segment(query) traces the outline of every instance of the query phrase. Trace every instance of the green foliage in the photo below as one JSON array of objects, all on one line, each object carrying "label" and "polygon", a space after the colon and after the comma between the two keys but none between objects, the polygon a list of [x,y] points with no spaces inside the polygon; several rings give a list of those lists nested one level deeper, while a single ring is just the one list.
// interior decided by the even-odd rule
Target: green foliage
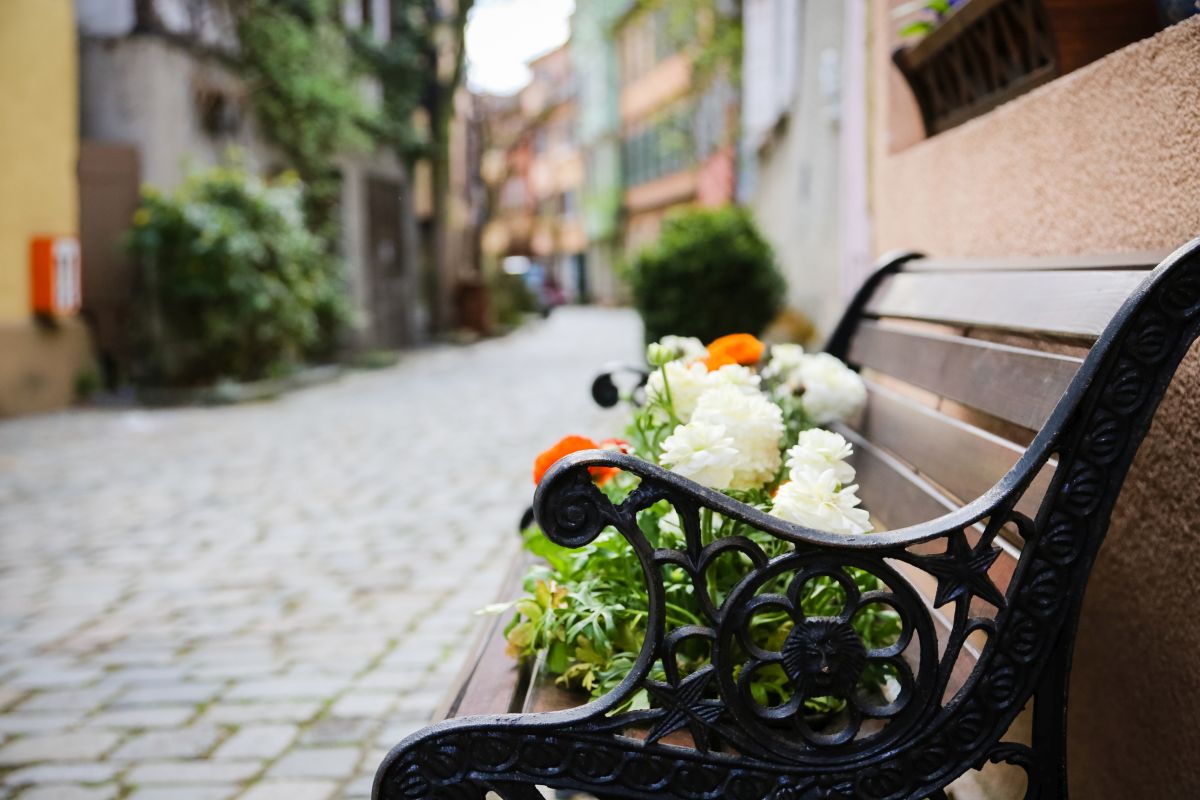
[{"label": "green foliage", "polygon": [[734,207],[680,211],[666,218],[659,240],[636,255],[626,271],[635,306],[642,318],[648,343],[669,334],[696,337],[706,342],[728,333],[741,332],[759,334],[781,309],[786,285],[775,264],[773,253],[746,210]]},{"label": "green foliage", "polygon": [[372,123],[372,134],[382,144],[392,149],[402,161],[408,164],[428,155],[432,144],[427,131],[419,130],[414,123],[414,115],[423,105],[427,92],[427,82],[436,77],[436,71],[430,62],[432,54],[436,53],[435,21],[421,3],[393,3],[392,36],[381,45],[369,31],[350,32],[349,40],[365,71],[378,81],[382,91],[379,113]]},{"label": "green foliage", "polygon": [[212,383],[223,378],[251,380],[274,374],[303,359],[329,349],[346,316],[339,262],[328,255],[321,241],[306,229],[301,208],[303,185],[292,175],[269,184],[237,167],[220,167],[190,177],[175,193],[168,195],[145,189],[126,244],[143,269],[140,290],[141,347],[140,381],[156,385],[192,386]]},{"label": "green foliage", "polygon": [[307,185],[306,210],[309,222],[330,245],[336,240],[336,207],[340,184],[334,159],[341,154],[371,146],[369,130],[375,119],[362,98],[357,82],[356,64],[338,20],[338,4],[332,0],[243,0],[239,7],[238,35],[243,59],[243,72],[251,88],[253,102],[267,136],[276,144]]}]

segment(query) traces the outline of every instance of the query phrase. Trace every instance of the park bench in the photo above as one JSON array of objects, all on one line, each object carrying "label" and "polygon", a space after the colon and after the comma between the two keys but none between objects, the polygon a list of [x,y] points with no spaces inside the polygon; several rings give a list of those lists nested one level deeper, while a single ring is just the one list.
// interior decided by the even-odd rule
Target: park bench
[{"label": "park bench", "polygon": [[[992,263],[940,262],[908,253],[889,257],[857,293],[826,348],[862,371],[870,398],[858,421],[838,429],[853,442],[861,496],[884,532],[857,536],[827,534],[788,524],[638,459],[606,450],[569,455],[548,471],[535,492],[534,513],[547,537],[567,547],[580,547],[610,525],[629,541],[644,566],[650,611],[648,635],[632,670],[617,690],[589,704],[554,686],[535,665],[519,668],[505,655],[501,620],[495,620],[466,667],[441,721],[409,737],[389,754],[376,774],[376,800],[407,798],[538,798],[538,785],[608,797],[750,798],[946,798],[945,786],[989,761],[1017,766],[1027,777],[1026,797],[1066,797],[1065,727],[1068,672],[1085,583],[1133,458],[1177,366],[1200,331],[1200,238],[1158,263],[1137,257]],[[738,686],[737,642],[766,582],[787,574],[831,576],[846,588],[846,608],[884,601],[898,612],[904,630],[894,647],[867,653],[841,617],[800,619],[792,631],[803,647],[785,668],[799,686],[853,686],[866,657],[894,664],[897,688],[884,706],[850,702],[833,726],[814,731],[804,720],[757,706]],[[685,564],[701,592],[705,567],[733,547],[753,558],[756,568],[702,624],[664,631],[659,566]],[[741,520],[795,546],[769,562],[748,540],[724,539],[701,548],[695,523],[701,507]],[[635,512],[662,498],[674,505],[689,532],[687,552],[650,549],[635,523]],[[641,486],[616,507],[592,485],[586,467],[612,465],[641,476]],[[688,636],[710,641],[713,663],[680,680],[673,651]],[[887,589],[860,595],[846,578],[847,566],[873,573]],[[621,701],[643,686],[658,700],[651,710],[620,711]],[[662,659],[666,683],[647,677],[656,659]],[[1012,733],[1027,721],[1027,740]]]}]

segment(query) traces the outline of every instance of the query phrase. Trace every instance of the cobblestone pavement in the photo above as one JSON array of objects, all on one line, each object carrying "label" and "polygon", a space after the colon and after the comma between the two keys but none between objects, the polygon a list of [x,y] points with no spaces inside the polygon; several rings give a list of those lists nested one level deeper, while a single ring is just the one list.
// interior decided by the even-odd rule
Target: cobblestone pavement
[{"label": "cobblestone pavement", "polygon": [[477,619],[472,612],[493,599],[515,541],[514,523],[531,496],[529,469],[534,454],[566,433],[607,434],[620,420],[590,405],[589,380],[606,361],[637,357],[639,330],[629,312],[567,308],[501,340],[408,353],[394,369],[359,373],[267,403],[210,409],[81,411],[0,423],[0,797],[27,800],[318,800],[368,797],[374,769],[387,749],[428,719],[454,676]]}]

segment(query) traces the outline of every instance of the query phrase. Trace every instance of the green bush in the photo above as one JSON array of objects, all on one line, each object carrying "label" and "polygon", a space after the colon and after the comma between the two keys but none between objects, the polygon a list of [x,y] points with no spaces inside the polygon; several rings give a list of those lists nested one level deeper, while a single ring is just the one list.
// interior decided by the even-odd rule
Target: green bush
[{"label": "green bush", "polygon": [[126,244],[141,267],[138,297],[138,364],[135,379],[142,383],[165,386],[209,385],[221,379],[254,380],[284,372],[302,360],[331,351],[345,319],[346,311],[340,262],[327,254],[321,240],[306,230],[302,208],[303,187],[293,175],[267,182],[236,167],[219,167],[190,177],[173,195],[145,189]]},{"label": "green bush", "polygon": [[786,283],[775,265],[773,253],[746,210],[732,206],[719,209],[690,209],[667,216],[658,240],[638,253],[626,269],[635,305],[642,318],[648,343],[667,335],[694,336],[706,342],[728,333],[743,332],[759,335],[781,309]]}]

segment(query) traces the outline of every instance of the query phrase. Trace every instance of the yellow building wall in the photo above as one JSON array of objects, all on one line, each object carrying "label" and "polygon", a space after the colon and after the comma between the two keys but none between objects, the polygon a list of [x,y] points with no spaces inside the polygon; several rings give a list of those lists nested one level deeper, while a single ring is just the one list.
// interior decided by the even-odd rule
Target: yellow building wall
[{"label": "yellow building wall", "polygon": [[0,324],[29,320],[29,239],[36,234],[77,234],[78,225],[78,200],[76,166],[78,150],[77,99],[77,54],[72,0],[1,0],[0,5]]},{"label": "yellow building wall", "polygon": [[78,199],[77,176],[78,141],[77,56],[73,0],[0,0],[0,417],[62,408],[73,400],[77,376],[92,367],[87,327],[77,318],[62,319],[52,326],[36,322],[30,313],[29,262],[30,238],[40,234],[78,234]]}]

